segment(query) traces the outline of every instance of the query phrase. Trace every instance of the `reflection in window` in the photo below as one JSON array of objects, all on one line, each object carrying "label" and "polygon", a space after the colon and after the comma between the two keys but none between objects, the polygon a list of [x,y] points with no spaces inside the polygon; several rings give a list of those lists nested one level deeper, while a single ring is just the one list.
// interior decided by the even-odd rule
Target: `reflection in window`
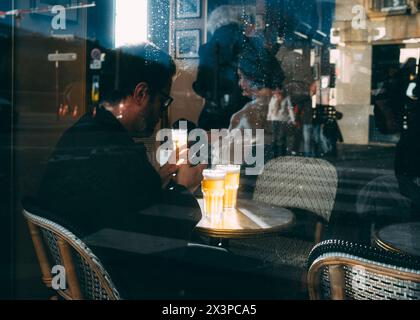
[{"label": "reflection in window", "polygon": [[138,44],[147,40],[148,27],[148,0],[115,0],[116,11],[115,28],[115,47],[119,47],[125,45],[133,45]]}]

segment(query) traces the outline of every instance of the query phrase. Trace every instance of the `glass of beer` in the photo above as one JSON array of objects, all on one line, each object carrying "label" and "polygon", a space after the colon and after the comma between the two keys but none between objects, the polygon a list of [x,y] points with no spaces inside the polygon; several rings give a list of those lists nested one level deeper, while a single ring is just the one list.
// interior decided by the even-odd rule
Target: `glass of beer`
[{"label": "glass of beer", "polygon": [[172,132],[172,137],[173,149],[176,153],[176,160],[178,165],[182,164],[187,161],[187,160],[186,156],[182,157],[180,156],[183,151],[188,148],[188,134],[187,130],[177,129],[173,129]]},{"label": "glass of beer", "polygon": [[240,177],[240,165],[217,165],[216,168],[225,172],[226,173],[225,180],[224,208],[229,209],[236,209],[238,191],[239,187]]},{"label": "glass of beer", "polygon": [[213,169],[203,170],[203,175],[202,188],[204,204],[204,214],[206,218],[210,220],[215,222],[219,222],[222,220],[223,210],[223,202],[225,190],[225,179],[226,175],[225,171],[221,170]]}]

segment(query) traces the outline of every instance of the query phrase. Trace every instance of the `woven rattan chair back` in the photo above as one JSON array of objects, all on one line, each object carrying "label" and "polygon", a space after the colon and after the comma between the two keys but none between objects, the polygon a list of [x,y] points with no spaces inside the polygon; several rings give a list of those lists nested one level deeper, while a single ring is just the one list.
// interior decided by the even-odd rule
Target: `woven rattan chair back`
[{"label": "woven rattan chair back", "polygon": [[68,300],[116,300],[120,299],[120,295],[107,272],[100,261],[84,243],[70,231],[56,223],[31,213],[24,209],[23,213],[27,220],[37,256],[40,266],[44,282],[48,288],[52,288],[52,270],[53,266],[64,266],[66,283],[65,288],[56,290],[60,296]]},{"label": "woven rattan chair back", "polygon": [[320,159],[297,157],[280,157],[270,161],[265,165],[264,172],[258,177],[253,198],[254,200],[284,207],[298,208],[310,211],[316,214],[328,222],[333,208],[338,184],[337,172],[334,166],[325,160]]},{"label": "woven rattan chair back", "polygon": [[308,288],[311,299],[316,300],[322,299],[347,300],[420,300],[420,262],[417,258],[349,242],[340,240],[327,240],[315,246],[309,257]]}]

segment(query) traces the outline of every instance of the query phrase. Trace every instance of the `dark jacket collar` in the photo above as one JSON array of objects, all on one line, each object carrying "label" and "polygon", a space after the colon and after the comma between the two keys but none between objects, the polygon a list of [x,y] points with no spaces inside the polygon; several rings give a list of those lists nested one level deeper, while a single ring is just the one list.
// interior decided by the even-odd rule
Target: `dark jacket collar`
[{"label": "dark jacket collar", "polygon": [[124,132],[128,135],[129,133],[113,114],[102,106],[96,108],[96,112],[90,115],[91,118],[97,123],[107,128],[111,129],[111,128],[117,131]]}]

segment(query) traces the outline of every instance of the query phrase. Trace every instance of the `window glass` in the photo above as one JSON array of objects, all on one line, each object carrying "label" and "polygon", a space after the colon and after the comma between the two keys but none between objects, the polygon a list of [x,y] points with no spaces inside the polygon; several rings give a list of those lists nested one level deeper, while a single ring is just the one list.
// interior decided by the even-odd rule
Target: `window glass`
[{"label": "window glass", "polygon": [[[328,249],[324,241],[332,240],[344,254],[358,254],[349,249],[360,245],[361,259],[373,259],[370,253],[380,249],[386,258],[375,262],[419,270],[420,175],[419,60],[420,54],[419,1],[397,0],[298,0],[125,0],[77,1],[17,0],[0,2],[0,114],[2,147],[0,177],[9,202],[2,212],[11,212],[12,229],[5,234],[14,250],[13,284],[16,298],[45,298],[45,293],[39,279],[35,250],[21,209],[62,226],[87,245],[113,279],[112,284],[124,298],[240,298],[313,299],[312,283],[302,282],[316,253]],[[82,294],[88,296],[83,280],[79,270]],[[391,255],[397,251],[406,258],[403,262]],[[346,287],[348,297],[359,289]],[[310,255],[312,249],[321,242],[320,249]]]}]

